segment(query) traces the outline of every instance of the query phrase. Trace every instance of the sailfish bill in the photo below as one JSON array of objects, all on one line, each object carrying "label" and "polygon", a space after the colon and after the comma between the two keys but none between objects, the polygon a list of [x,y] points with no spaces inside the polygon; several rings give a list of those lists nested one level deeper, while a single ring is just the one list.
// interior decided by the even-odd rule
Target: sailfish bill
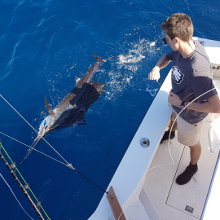
[{"label": "sailfish bill", "polygon": [[31,146],[31,148],[27,154],[21,162],[20,164],[22,164],[24,161],[30,154],[34,149],[39,142],[42,138],[39,138],[35,144],[34,144],[32,148]]}]

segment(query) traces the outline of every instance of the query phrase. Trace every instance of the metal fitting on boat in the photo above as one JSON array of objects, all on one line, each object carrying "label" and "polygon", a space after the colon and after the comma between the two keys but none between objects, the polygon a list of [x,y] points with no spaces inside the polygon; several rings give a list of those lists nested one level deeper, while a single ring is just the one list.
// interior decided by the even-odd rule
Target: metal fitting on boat
[{"label": "metal fitting on boat", "polygon": [[143,147],[149,147],[150,143],[149,139],[147,138],[141,138],[140,141],[140,145]]}]

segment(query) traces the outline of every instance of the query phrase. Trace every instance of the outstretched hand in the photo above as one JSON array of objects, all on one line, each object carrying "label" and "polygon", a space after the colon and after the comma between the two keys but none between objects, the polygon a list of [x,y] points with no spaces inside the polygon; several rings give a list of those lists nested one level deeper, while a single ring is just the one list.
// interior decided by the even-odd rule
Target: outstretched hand
[{"label": "outstretched hand", "polygon": [[148,77],[149,80],[156,80],[158,83],[158,81],[160,78],[160,68],[157,66],[155,66],[149,74]]}]

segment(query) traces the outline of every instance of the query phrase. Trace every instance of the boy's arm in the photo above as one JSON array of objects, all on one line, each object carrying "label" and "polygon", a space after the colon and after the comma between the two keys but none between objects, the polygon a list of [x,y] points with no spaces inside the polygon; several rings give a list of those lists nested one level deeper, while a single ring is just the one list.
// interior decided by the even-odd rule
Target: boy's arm
[{"label": "boy's arm", "polygon": [[[187,106],[187,110],[188,109],[194,110],[199,112],[214,113],[220,113],[220,101],[218,96],[217,94],[213,96],[207,99],[208,100],[200,103],[198,102],[194,102]],[[173,105],[177,107],[180,107],[181,103],[182,102],[178,96],[171,91],[170,92],[168,99],[168,102]]]},{"label": "boy's arm", "polygon": [[207,99],[207,101],[201,103],[195,102],[190,104],[187,108],[188,109],[194,110],[199,112],[214,113],[220,113],[220,101],[218,95],[215,95]]},{"label": "boy's arm", "polygon": [[156,64],[156,65],[149,74],[148,77],[149,80],[154,80],[158,81],[160,77],[160,69],[164,68],[165,67],[169,64],[170,60],[167,60],[166,55],[163,55],[160,59]]}]

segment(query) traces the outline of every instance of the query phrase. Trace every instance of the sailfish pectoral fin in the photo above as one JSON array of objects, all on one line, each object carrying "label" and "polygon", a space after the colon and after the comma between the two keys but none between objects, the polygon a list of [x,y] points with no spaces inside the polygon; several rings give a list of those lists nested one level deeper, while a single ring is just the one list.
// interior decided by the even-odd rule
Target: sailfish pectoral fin
[{"label": "sailfish pectoral fin", "polygon": [[55,115],[54,111],[52,110],[47,101],[47,95],[45,95],[45,102],[46,108],[49,114],[53,116]]}]

